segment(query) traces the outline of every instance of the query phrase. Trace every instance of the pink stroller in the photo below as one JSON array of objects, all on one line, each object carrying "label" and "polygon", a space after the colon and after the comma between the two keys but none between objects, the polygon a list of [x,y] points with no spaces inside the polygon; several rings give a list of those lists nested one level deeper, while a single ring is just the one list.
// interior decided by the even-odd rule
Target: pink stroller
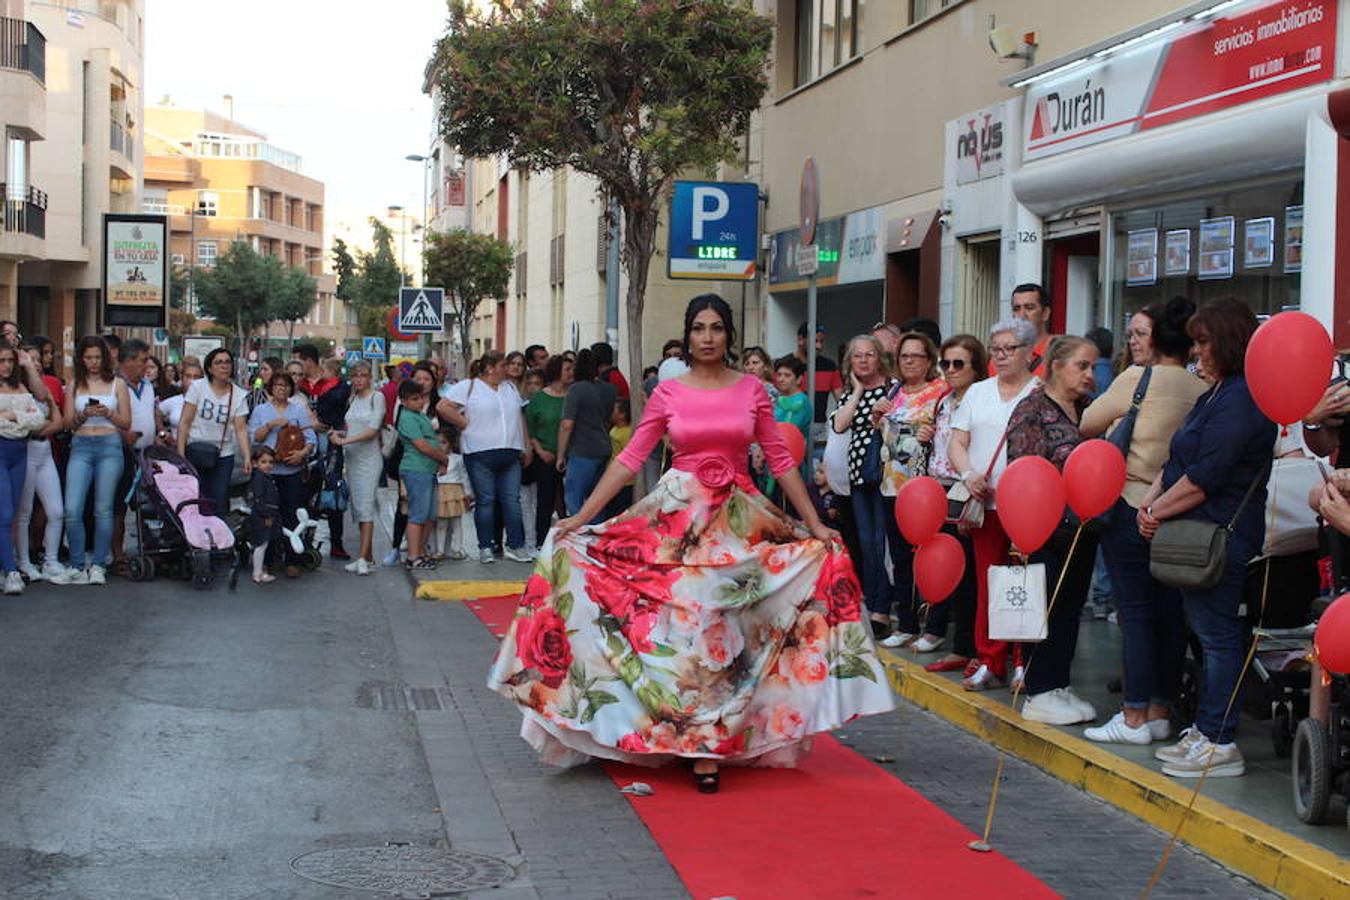
[{"label": "pink stroller", "polygon": [[180,574],[191,577],[195,588],[208,590],[214,583],[217,572],[232,568],[236,558],[236,538],[226,520],[211,508],[211,502],[201,496],[197,473],[188,461],[169,448],[153,444],[140,452],[139,487],[136,515],[140,554],[128,559],[128,574],[134,581],[150,580],[155,576],[157,565],[178,570]]}]

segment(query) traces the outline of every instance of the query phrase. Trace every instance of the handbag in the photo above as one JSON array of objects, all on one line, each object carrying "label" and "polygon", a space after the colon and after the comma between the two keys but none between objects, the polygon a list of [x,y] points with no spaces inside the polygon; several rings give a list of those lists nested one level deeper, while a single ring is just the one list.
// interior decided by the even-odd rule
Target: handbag
[{"label": "handbag", "polygon": [[400,446],[400,442],[397,427],[398,415],[402,408],[401,402],[396,400],[393,421],[389,424],[385,424],[381,426],[378,438],[381,455],[385,460],[389,460],[395,452],[396,448]]},{"label": "handbag", "polygon": [[826,421],[827,436],[823,460],[827,483],[832,493],[838,496],[850,496],[851,490],[848,474],[848,448],[851,432],[847,431],[842,433],[836,432],[831,422]]},{"label": "handbag", "polygon": [[990,566],[988,570],[988,632],[991,640],[1026,642],[1044,641],[1048,633],[1047,613],[1046,568],[1041,562],[1024,566]]},{"label": "handbag", "polygon": [[1147,392],[1151,378],[1152,366],[1148,366],[1144,370],[1133,394],[1129,408],[1107,438],[1109,442],[1116,446],[1127,459],[1134,429],[1141,405]]},{"label": "handbag", "polygon": [[227,413],[223,422],[220,440],[217,444],[201,441],[188,443],[185,449],[186,458],[199,473],[214,470],[219,461],[227,433],[233,405],[233,386],[231,386],[227,403]]},{"label": "handbag", "polygon": [[1230,521],[1224,525],[1193,519],[1166,520],[1160,524],[1151,542],[1150,553],[1150,575],[1159,581],[1173,587],[1189,590],[1207,590],[1217,585],[1222,578],[1226,562],[1228,540],[1238,519],[1259,485],[1268,477],[1269,469],[1262,469],[1253,480]]},{"label": "handbag", "polygon": [[[954,483],[948,491],[948,516],[956,515],[948,521],[958,526],[959,530],[966,532],[980,528],[984,524],[985,512],[985,503],[972,496],[963,479]],[[984,477],[989,480],[1007,440],[1008,434],[1006,429],[996,447]]]}]

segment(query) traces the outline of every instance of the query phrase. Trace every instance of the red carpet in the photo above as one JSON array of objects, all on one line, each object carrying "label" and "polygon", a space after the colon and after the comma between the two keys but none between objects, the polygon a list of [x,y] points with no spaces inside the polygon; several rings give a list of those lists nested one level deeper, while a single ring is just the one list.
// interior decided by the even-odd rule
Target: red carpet
[{"label": "red carpet", "polygon": [[[895,777],[827,735],[817,735],[813,752],[799,769],[728,768],[722,771],[722,793],[709,796],[696,793],[689,771],[680,765],[651,769],[606,762],[605,770],[619,787],[638,780],[652,786],[654,795],[628,799],[695,899],[727,897],[743,900],[828,900],[871,897],[920,898],[1054,897],[1054,892],[1000,853],[977,854],[965,846],[977,836]],[[495,635],[506,632],[518,598],[501,597],[467,601],[467,605]]]}]

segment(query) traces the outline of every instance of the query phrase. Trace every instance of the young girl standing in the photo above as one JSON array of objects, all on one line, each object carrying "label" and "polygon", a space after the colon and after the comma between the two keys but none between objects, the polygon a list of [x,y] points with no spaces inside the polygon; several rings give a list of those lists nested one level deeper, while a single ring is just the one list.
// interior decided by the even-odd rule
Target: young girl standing
[{"label": "young girl standing", "polygon": [[276,455],[271,447],[260,445],[254,450],[251,480],[251,502],[249,522],[249,539],[252,546],[252,580],[259,585],[273,582],[277,579],[263,569],[270,544],[281,536],[281,517],[280,494],[272,473]]},{"label": "young girl standing", "polygon": [[439,551],[434,558],[447,558],[453,561],[461,561],[468,558],[463,548],[463,515],[471,508],[472,492],[462,454],[453,447],[448,449],[448,461],[443,472],[437,475],[437,518],[438,540],[432,541]]}]

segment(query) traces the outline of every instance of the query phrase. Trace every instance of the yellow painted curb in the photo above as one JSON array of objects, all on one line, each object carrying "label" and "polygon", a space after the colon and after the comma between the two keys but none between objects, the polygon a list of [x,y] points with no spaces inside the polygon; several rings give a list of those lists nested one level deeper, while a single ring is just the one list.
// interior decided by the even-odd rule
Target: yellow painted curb
[{"label": "yellow painted curb", "polygon": [[465,599],[485,597],[498,597],[521,594],[524,590],[525,583],[521,581],[495,581],[445,580],[443,581],[426,581],[419,584],[415,593],[416,599],[432,601],[461,601]]},{"label": "yellow painted curb", "polygon": [[[960,685],[925,671],[919,664],[878,647],[897,694],[1043,770],[1171,834],[1190,803],[1192,788],[1055,728],[1025,720],[1009,706],[963,690]],[[1253,817],[1202,795],[1198,798],[1179,836],[1186,844],[1266,886],[1290,897],[1350,897],[1350,863],[1330,851],[1295,837]]]}]

